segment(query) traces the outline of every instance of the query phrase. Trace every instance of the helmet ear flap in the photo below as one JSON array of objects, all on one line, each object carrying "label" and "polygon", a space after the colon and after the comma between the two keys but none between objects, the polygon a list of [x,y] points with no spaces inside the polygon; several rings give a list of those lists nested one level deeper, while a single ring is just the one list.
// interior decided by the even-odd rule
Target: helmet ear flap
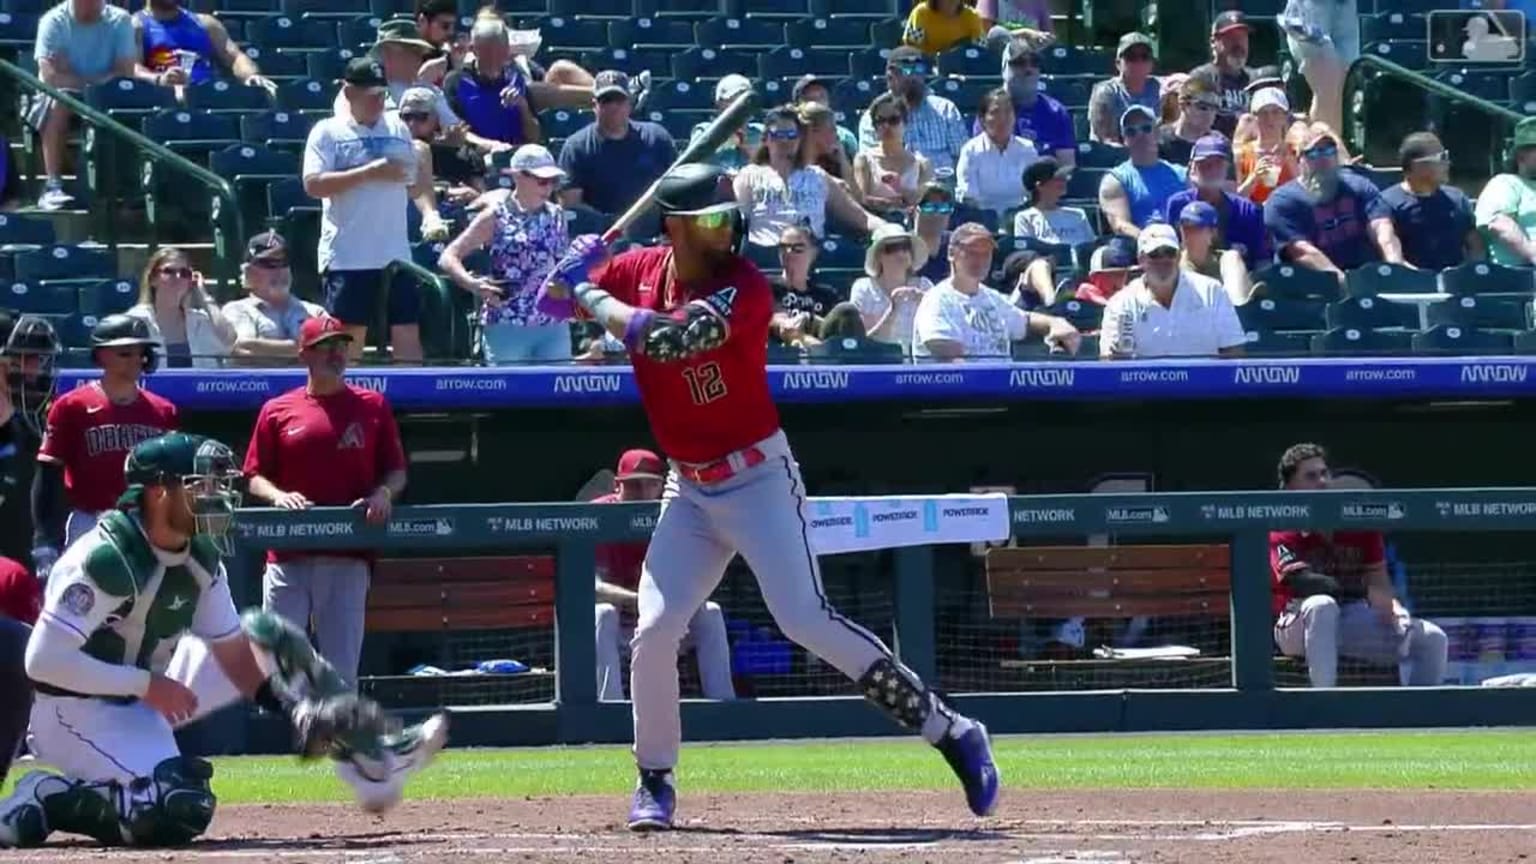
[{"label": "helmet ear flap", "polygon": [[159,357],[156,347],[153,343],[147,343],[143,345],[143,362],[142,366],[144,374],[150,374],[157,370],[159,363]]}]

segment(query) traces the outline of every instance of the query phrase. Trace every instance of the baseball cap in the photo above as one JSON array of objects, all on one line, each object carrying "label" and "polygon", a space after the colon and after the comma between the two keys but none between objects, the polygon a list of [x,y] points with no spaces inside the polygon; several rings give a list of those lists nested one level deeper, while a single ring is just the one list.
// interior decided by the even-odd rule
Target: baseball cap
[{"label": "baseball cap", "polygon": [[1258,68],[1253,73],[1250,81],[1244,89],[1251,94],[1263,89],[1284,86],[1284,78],[1280,66],[1271,65]]},{"label": "baseball cap", "polygon": [[666,472],[663,460],[652,451],[637,448],[625,451],[621,456],[616,467],[615,476],[618,481],[638,479],[648,479],[659,480],[664,479]]},{"label": "baseball cap", "polygon": [[533,144],[526,144],[519,147],[513,154],[509,162],[508,173],[527,173],[539,178],[550,179],[565,177],[565,172],[559,167],[551,153],[543,145]]},{"label": "baseball cap", "polygon": [[322,315],[306,319],[301,326],[298,340],[301,350],[311,348],[321,343],[335,339],[351,341],[352,337],[346,330],[344,324],[339,320],[328,315]]},{"label": "baseball cap", "polygon": [[1038,58],[1040,53],[1033,43],[1020,38],[1010,38],[1004,49],[1004,62],[1011,65],[1015,60],[1033,57]]},{"label": "baseball cap", "polygon": [[1207,158],[1221,158],[1231,162],[1233,157],[1230,143],[1224,136],[1217,134],[1208,134],[1198,139],[1192,149],[1192,161],[1200,161]]},{"label": "baseball cap", "polygon": [[288,253],[286,239],[275,231],[269,230],[253,235],[248,242],[244,259],[245,263],[277,268],[288,266]]},{"label": "baseball cap", "polygon": [[1516,125],[1514,131],[1511,151],[1515,152],[1528,147],[1536,146],[1536,117],[1527,117]]},{"label": "baseball cap", "polygon": [[1204,201],[1196,200],[1188,203],[1181,210],[1179,214],[1179,223],[1199,228],[1216,228],[1219,222],[1218,213],[1212,205]]},{"label": "baseball cap", "polygon": [[1063,166],[1053,157],[1048,156],[1038,159],[1026,168],[1023,175],[1023,183],[1025,190],[1032,197],[1039,186],[1056,178],[1068,176],[1073,170],[1072,166]]},{"label": "baseball cap", "polygon": [[1133,104],[1120,115],[1119,124],[1122,128],[1137,115],[1143,115],[1155,124],[1159,118],[1152,108],[1141,104]]},{"label": "baseball cap", "polygon": [[1149,36],[1141,32],[1133,31],[1125,34],[1121,37],[1117,45],[1116,58],[1120,57],[1133,47],[1144,46],[1150,51],[1154,50],[1153,42]]},{"label": "baseball cap", "polygon": [[1173,228],[1165,223],[1152,223],[1141,230],[1137,240],[1137,255],[1146,255],[1165,249],[1172,249],[1176,251],[1180,249],[1180,242]]},{"label": "baseball cap", "polygon": [[1331,140],[1337,145],[1339,137],[1334,131],[1324,124],[1314,122],[1308,125],[1300,137],[1298,151],[1304,154],[1319,142],[1325,140]]},{"label": "baseball cap", "polygon": [[1132,269],[1136,264],[1136,245],[1134,240],[1123,235],[1115,235],[1093,255],[1092,272],[1102,272]]},{"label": "baseball cap", "polygon": [[900,46],[889,53],[887,60],[887,68],[896,67],[906,67],[917,66],[926,68],[926,59],[924,54],[916,48],[909,46]]},{"label": "baseball cap", "polygon": [[630,95],[630,80],[628,75],[618,70],[604,70],[595,75],[593,97],[599,99],[608,94],[618,93],[627,97]]},{"label": "baseball cap", "polygon": [[714,96],[716,102],[729,102],[734,100],[742,94],[753,90],[753,84],[745,75],[733,73],[722,77],[715,87]]},{"label": "baseball cap", "polygon": [[1216,16],[1212,26],[1212,36],[1218,36],[1233,30],[1250,30],[1251,28],[1246,19],[1246,15],[1240,10],[1227,10]]},{"label": "baseball cap", "polygon": [[981,224],[974,222],[968,222],[958,226],[951,232],[949,240],[950,248],[957,248],[978,241],[984,241],[992,246],[996,247],[996,241],[991,231]]},{"label": "baseball cap", "polygon": [[1433,133],[1423,132],[1417,132],[1406,136],[1399,148],[1399,163],[1406,169],[1417,161],[1430,159],[1440,156],[1446,149],[1441,141]]},{"label": "baseball cap", "polygon": [[1285,91],[1277,87],[1267,87],[1253,93],[1250,100],[1250,112],[1256,114],[1265,107],[1277,107],[1289,114],[1291,109]]},{"label": "baseball cap", "polygon": [[802,101],[804,91],[813,86],[821,86],[829,92],[833,89],[833,81],[814,74],[807,74],[796,80],[791,92],[793,101],[797,103]]},{"label": "baseball cap", "polygon": [[343,72],[342,81],[346,84],[357,87],[381,90],[387,88],[388,83],[381,65],[373,58],[366,56],[354,58],[348,62]]},{"label": "baseball cap", "polygon": [[382,22],[378,25],[375,44],[400,44],[424,52],[433,51],[433,46],[423,39],[413,19],[409,18],[394,18]]},{"label": "baseball cap", "polygon": [[430,114],[435,112],[437,107],[437,95],[433,89],[422,86],[416,86],[406,89],[400,98],[398,106],[398,113],[402,115],[417,114]]}]

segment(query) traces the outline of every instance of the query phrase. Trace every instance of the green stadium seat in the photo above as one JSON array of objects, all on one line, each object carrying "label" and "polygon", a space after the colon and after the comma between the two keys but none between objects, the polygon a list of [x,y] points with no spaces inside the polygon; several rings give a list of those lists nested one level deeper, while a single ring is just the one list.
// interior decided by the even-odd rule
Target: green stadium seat
[{"label": "green stadium seat", "polygon": [[593,51],[585,51],[580,54],[580,64],[583,68],[596,70],[615,69],[622,71],[632,76],[646,70],[665,70],[670,63],[670,52],[662,49],[641,50],[616,47],[606,47]]},{"label": "green stadium seat", "polygon": [[[743,49],[757,51],[795,44],[787,41],[784,21],[780,19],[753,17],[717,17],[694,23],[694,44],[730,50]],[[795,47],[808,48],[807,44],[799,44]]]},{"label": "green stadium seat", "polygon": [[333,49],[339,46],[337,28],[334,21],[308,18],[297,18],[281,14],[256,20],[247,26],[248,40],[268,51],[281,49],[310,50]]},{"label": "green stadium seat", "polygon": [[1475,355],[1508,354],[1513,352],[1513,338],[1512,334],[1452,325],[1438,325],[1413,336],[1413,349],[1416,353],[1442,355]]},{"label": "green stadium seat", "polygon": [[1274,331],[1250,331],[1244,347],[1246,356],[1263,357],[1294,357],[1305,356],[1311,353],[1312,340],[1317,334],[1313,332],[1301,331],[1282,332]]},{"label": "green stadium seat", "polygon": [[310,78],[289,81],[279,85],[277,107],[282,110],[291,111],[328,111],[334,109],[336,92],[336,85]]},{"label": "green stadium seat", "polygon": [[904,350],[900,344],[850,338],[842,338],[823,342],[808,349],[807,354],[812,363],[874,364],[892,364],[905,362]]},{"label": "green stadium seat", "polygon": [[81,283],[75,283],[78,301],[79,312],[83,315],[98,317],[125,311],[137,302],[138,287],[133,281],[125,279],[105,279]]},{"label": "green stadium seat", "polygon": [[845,51],[860,49],[879,42],[872,39],[870,29],[862,19],[840,16],[822,17],[792,21],[785,25],[785,37],[788,44],[806,48]]},{"label": "green stadium seat", "polygon": [[1246,331],[1310,331],[1323,330],[1326,324],[1325,307],[1321,301],[1276,299],[1264,297],[1253,299],[1237,308],[1239,320]]},{"label": "green stadium seat", "polygon": [[14,256],[14,279],[28,282],[40,282],[46,280],[67,279],[107,278],[115,276],[116,264],[114,255],[104,247],[90,247],[59,244],[17,252]]},{"label": "green stadium seat", "polygon": [[53,244],[55,240],[55,232],[54,223],[48,219],[8,213],[0,213],[0,246],[41,246]]},{"label": "green stadium seat", "polygon": [[88,86],[85,92],[85,101],[93,107],[116,114],[129,113],[143,113],[175,107],[175,94],[172,88],[159,86],[134,79],[118,78],[99,84]]},{"label": "green stadium seat", "polygon": [[1266,267],[1253,274],[1252,280],[1259,294],[1277,299],[1316,299],[1333,300],[1339,298],[1342,293],[1337,277],[1329,273],[1287,263]]},{"label": "green stadium seat", "polygon": [[1101,325],[1105,307],[1095,303],[1073,299],[1059,301],[1045,308],[1043,312],[1065,319],[1080,331],[1097,331]]},{"label": "green stadium seat", "polygon": [[697,42],[694,37],[694,29],[688,21],[672,18],[640,17],[608,22],[608,43],[610,47],[621,47],[638,49],[655,48],[678,50],[694,46]]},{"label": "green stadium seat", "polygon": [[1000,63],[998,55],[984,47],[976,45],[967,45],[951,49],[938,55],[936,61],[938,74],[946,76],[956,75],[970,77],[994,78],[1001,75]]},{"label": "green stadium seat", "polygon": [[1372,263],[1357,268],[1347,273],[1346,292],[1351,297],[1368,297],[1383,294],[1432,294],[1438,291],[1437,272],[1410,268],[1404,266],[1384,263]]},{"label": "green stadium seat", "polygon": [[16,281],[5,288],[0,306],[24,314],[61,315],[75,314],[78,310],[78,302],[74,283],[51,283]]},{"label": "green stadium seat", "polygon": [[729,51],[700,45],[672,56],[672,78],[693,80],[702,79],[717,79],[733,73],[754,77],[758,75],[757,56],[753,53],[737,50]]},{"label": "green stadium seat", "polygon": [[1327,356],[1396,356],[1406,354],[1413,350],[1413,341],[1415,334],[1405,331],[1375,330],[1352,328],[1334,328],[1312,337],[1311,348],[1313,354]]},{"label": "green stadium seat", "polygon": [[1456,267],[1443,270],[1438,275],[1440,291],[1455,295],[1509,294],[1530,295],[1536,288],[1536,271],[1526,268],[1512,268],[1485,262],[1468,262]]},{"label": "green stadium seat", "polygon": [[1346,298],[1327,306],[1326,324],[1330,328],[1349,328],[1366,330],[1395,329],[1418,330],[1420,321],[1419,309],[1416,304],[1396,303],[1369,296]]},{"label": "green stadium seat", "polygon": [[1425,310],[1426,323],[1431,327],[1441,325],[1494,330],[1525,330],[1531,326],[1531,298],[1493,297],[1481,297],[1474,295],[1463,295],[1429,305]]},{"label": "green stadium seat", "polygon": [[[1128,156],[1126,148],[1096,141],[1084,140],[1077,143],[1076,165],[1078,169],[1110,169],[1127,160]],[[1096,199],[1097,187],[1095,184],[1093,192]]]}]

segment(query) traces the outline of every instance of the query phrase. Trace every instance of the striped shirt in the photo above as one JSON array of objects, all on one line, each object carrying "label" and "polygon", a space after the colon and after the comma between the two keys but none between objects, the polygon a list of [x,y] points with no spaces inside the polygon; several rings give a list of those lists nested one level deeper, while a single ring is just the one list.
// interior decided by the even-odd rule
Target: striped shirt
[{"label": "striped shirt", "polygon": [[[909,110],[905,125],[904,145],[907,150],[924,155],[936,169],[955,169],[961,150],[969,137],[966,125],[959,110],[952,101],[929,93],[920,105]],[[866,109],[859,120],[859,136],[863,149],[876,149],[880,144],[870,114]]]}]

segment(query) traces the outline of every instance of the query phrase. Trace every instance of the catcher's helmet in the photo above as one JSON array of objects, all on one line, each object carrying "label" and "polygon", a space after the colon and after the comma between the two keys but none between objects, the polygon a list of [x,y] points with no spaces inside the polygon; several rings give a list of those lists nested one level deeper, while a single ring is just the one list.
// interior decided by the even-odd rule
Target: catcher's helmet
[{"label": "catcher's helmet", "polygon": [[56,385],[54,370],[55,359],[60,350],[60,341],[52,325],[45,318],[29,315],[15,319],[8,310],[0,310],[0,355],[8,359],[7,381],[15,411],[33,431],[40,434]]},{"label": "catcher's helmet", "polygon": [[143,492],[148,487],[180,483],[187,491],[197,533],[207,536],[226,554],[232,550],[227,538],[242,497],[235,487],[241,475],[230,447],[215,439],[179,432],[173,432],[142,441],[133,448],[125,462],[125,479],[128,485],[118,504],[125,509],[138,506]]},{"label": "catcher's helmet", "polygon": [[153,372],[157,364],[156,341],[151,331],[149,323],[141,318],[122,314],[113,314],[101,317],[92,329],[90,336],[90,345],[94,358],[96,349],[132,346],[144,346],[144,372]]}]

